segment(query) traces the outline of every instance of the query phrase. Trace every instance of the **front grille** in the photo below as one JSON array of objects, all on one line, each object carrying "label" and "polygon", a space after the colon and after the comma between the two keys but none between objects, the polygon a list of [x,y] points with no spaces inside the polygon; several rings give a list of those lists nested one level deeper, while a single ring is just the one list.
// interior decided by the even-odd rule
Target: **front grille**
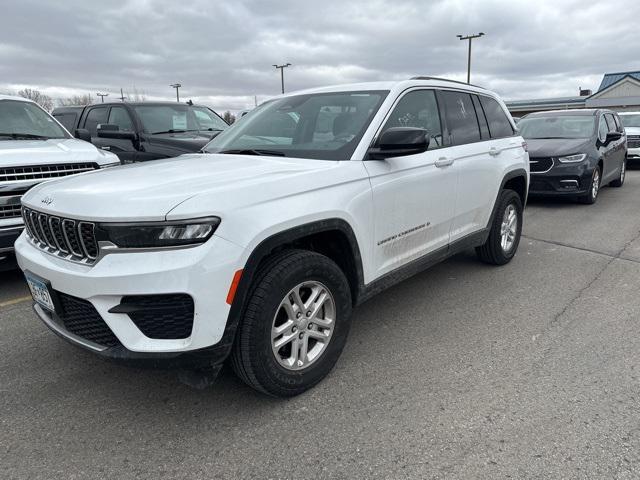
[{"label": "front grille", "polygon": [[67,164],[39,165],[18,167],[12,167],[0,168],[0,182],[4,182],[47,179],[61,177],[83,172],[98,169],[97,163],[69,163]]},{"label": "front grille", "polygon": [[543,173],[549,171],[553,166],[554,162],[551,157],[530,157],[530,173]]},{"label": "front grille", "polygon": [[181,339],[188,338],[192,333],[194,314],[194,303],[192,297],[186,294],[167,294],[163,295],[124,296],[120,304],[129,308],[128,316],[146,337],[156,339]]},{"label": "front grille", "polygon": [[628,148],[640,148],[640,136],[627,136],[627,142]]},{"label": "front grille", "polygon": [[62,311],[58,313],[58,317],[67,331],[92,342],[107,347],[113,347],[121,344],[117,338],[104,321],[95,308],[91,303],[85,300],[59,292],[57,292]]},{"label": "front grille", "polygon": [[39,248],[53,254],[78,262],[91,264],[97,259],[99,251],[95,233],[95,223],[79,221],[54,216],[23,207],[22,212],[27,234]]},{"label": "front grille", "polygon": [[21,208],[19,204],[15,205],[4,205],[0,206],[0,218],[11,218],[20,217],[21,212]]}]

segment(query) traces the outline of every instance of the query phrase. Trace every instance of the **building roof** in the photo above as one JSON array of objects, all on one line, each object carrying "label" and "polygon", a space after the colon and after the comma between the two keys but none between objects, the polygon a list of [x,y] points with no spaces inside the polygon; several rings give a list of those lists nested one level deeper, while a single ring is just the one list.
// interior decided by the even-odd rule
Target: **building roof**
[{"label": "building roof", "polygon": [[640,81],[640,71],[626,71],[628,72],[605,73],[597,92],[599,92],[605,89],[624,78],[628,76]]}]

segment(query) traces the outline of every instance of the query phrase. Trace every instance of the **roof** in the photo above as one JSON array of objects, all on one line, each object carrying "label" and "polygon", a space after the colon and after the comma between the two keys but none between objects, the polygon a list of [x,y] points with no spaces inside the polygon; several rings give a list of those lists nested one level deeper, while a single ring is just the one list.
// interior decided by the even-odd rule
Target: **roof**
[{"label": "roof", "polygon": [[640,81],[640,71],[628,71],[626,72],[606,73],[604,76],[598,89],[598,93],[624,78],[628,76]]},{"label": "roof", "polygon": [[20,96],[6,95],[0,94],[0,100],[10,100],[19,101],[32,102],[32,100]]}]

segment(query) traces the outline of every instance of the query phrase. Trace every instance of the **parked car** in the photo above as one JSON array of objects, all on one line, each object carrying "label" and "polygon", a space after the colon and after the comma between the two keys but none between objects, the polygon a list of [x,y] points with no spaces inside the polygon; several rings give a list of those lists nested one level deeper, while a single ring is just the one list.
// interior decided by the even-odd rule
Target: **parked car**
[{"label": "parked car", "polygon": [[107,152],[101,152],[91,145],[75,139],[45,111],[32,101],[19,97],[0,95],[0,271],[16,266],[13,260],[13,244],[23,229],[20,200],[22,195],[35,185],[45,180],[119,164],[117,157]]},{"label": "parked car", "polygon": [[205,106],[172,102],[122,102],[120,103],[103,103],[82,107],[60,107],[53,110],[53,116],[78,138],[91,142],[99,148],[115,153],[123,163],[128,163],[173,157],[186,153],[197,152],[221,131],[228,127],[227,123],[212,110]]},{"label": "parked car", "polygon": [[23,200],[25,218],[61,218],[80,227],[67,236],[66,252],[49,245],[34,222],[16,243],[18,258],[36,302],[35,310],[43,322],[65,339],[107,358],[181,361],[214,374],[229,355],[234,371],[250,386],[275,396],[297,395],[319,382],[333,367],[346,343],[352,308],[378,292],[462,250],[475,247],[480,260],[500,266],[513,259],[519,244],[529,179],[529,161],[524,142],[498,96],[477,86],[419,76],[408,81],[369,83],[316,89],[290,94],[269,101],[215,138],[200,155],[184,155],[177,159],[130,165],[81,178],[56,181],[31,190]]},{"label": "parked car", "polygon": [[615,187],[621,187],[625,180],[627,147],[626,136],[618,115],[614,111],[599,109],[583,109],[532,113],[522,118],[518,124],[518,129],[527,142],[529,151],[531,179],[530,194],[534,196],[569,196],[589,205],[595,203],[601,186],[608,184]]},{"label": "parked car", "polygon": [[640,159],[640,112],[618,112],[621,121],[627,136],[627,159],[636,162]]}]

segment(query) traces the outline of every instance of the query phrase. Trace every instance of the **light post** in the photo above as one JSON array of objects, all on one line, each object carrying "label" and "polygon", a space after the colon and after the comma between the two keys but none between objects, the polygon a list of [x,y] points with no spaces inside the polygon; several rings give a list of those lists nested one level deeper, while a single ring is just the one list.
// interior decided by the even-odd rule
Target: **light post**
[{"label": "light post", "polygon": [[101,103],[104,103],[104,97],[108,96],[110,94],[106,93],[96,93],[97,96],[101,97]]},{"label": "light post", "polygon": [[281,90],[284,95],[285,90],[284,89],[284,68],[288,67],[292,65],[291,63],[287,63],[282,65],[272,64],[275,68],[280,70],[281,76]]},{"label": "light post", "polygon": [[468,40],[468,50],[467,81],[468,85],[470,82],[471,60],[471,55],[472,39],[481,37],[485,35],[482,31],[480,33],[472,35],[462,36],[464,35],[456,35],[461,40]]},{"label": "light post", "polygon": [[179,102],[179,88],[183,86],[179,83],[174,83],[176,84],[172,84],[169,86],[176,89],[176,101]]}]

